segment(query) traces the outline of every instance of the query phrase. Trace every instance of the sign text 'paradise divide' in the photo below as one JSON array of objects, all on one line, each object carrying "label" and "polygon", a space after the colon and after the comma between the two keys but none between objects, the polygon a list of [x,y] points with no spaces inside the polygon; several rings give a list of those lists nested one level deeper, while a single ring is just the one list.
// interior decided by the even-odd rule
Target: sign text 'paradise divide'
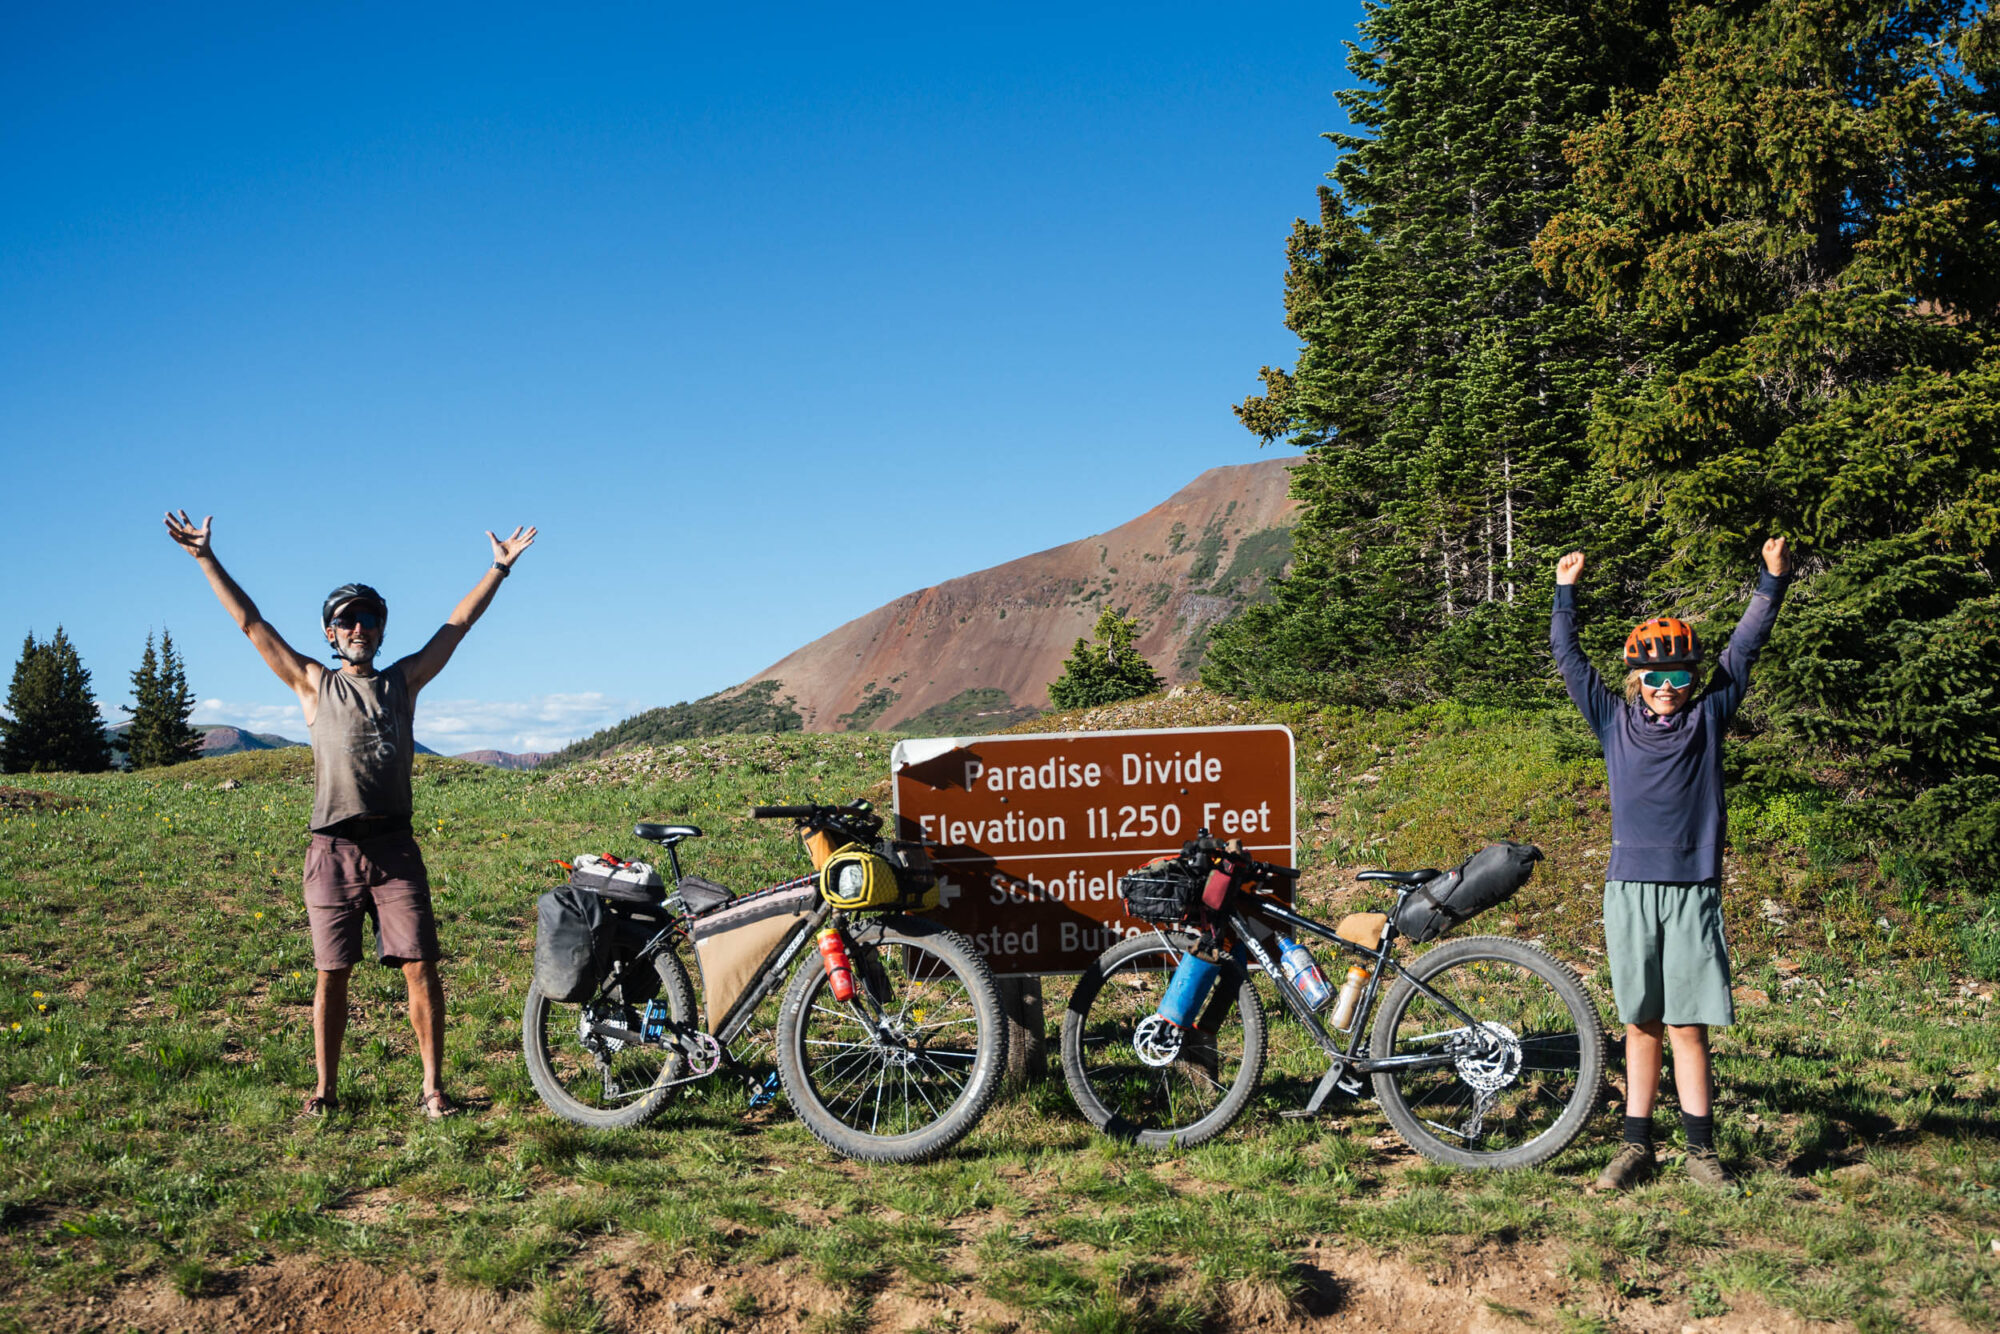
[{"label": "sign text 'paradise divide'", "polygon": [[1237,839],[1258,860],[1293,865],[1294,747],[1289,728],[1262,726],[911,740],[896,745],[891,761],[898,837],[930,839],[941,880],[937,919],[971,938],[997,974],[1076,973],[1122,935],[1153,928],[1126,914],[1117,883],[1125,874],[1160,856],[1175,854],[1204,827],[1218,839]]}]

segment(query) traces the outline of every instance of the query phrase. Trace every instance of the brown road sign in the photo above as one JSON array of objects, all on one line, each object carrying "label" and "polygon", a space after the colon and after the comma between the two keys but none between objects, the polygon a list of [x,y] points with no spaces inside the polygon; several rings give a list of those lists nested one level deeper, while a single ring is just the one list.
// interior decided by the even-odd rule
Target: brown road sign
[{"label": "brown road sign", "polygon": [[1075,973],[1124,934],[1153,928],[1125,914],[1118,879],[1154,858],[1175,853],[1204,826],[1218,839],[1237,838],[1260,861],[1294,864],[1294,742],[1288,727],[1258,726],[907,740],[894,747],[891,766],[899,837],[931,839],[941,875],[939,920],[970,936],[998,975]]}]

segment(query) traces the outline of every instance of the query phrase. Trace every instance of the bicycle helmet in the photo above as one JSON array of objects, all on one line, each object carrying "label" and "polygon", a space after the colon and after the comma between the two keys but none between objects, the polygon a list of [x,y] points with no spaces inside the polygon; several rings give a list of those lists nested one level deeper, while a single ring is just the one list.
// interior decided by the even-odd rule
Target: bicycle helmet
[{"label": "bicycle helmet", "polygon": [[387,611],[386,602],[378,592],[368,585],[355,583],[341,585],[328,595],[323,603],[322,614],[323,629],[332,626],[334,614],[343,607],[356,602],[374,606],[386,621]]},{"label": "bicycle helmet", "polygon": [[1693,627],[1676,617],[1658,617],[1641,623],[1630,632],[1624,645],[1623,660],[1628,670],[1672,667],[1691,667],[1701,662],[1703,652]]}]

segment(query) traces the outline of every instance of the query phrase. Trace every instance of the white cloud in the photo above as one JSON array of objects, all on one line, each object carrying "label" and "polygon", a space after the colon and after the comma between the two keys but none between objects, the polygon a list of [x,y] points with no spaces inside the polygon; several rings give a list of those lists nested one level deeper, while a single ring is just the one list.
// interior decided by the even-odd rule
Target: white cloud
[{"label": "white cloud", "polygon": [[532,696],[521,700],[448,700],[419,697],[415,726],[417,738],[425,744],[447,755],[484,748],[518,753],[552,751],[635,713],[641,707],[634,701],[594,692]]},{"label": "white cloud", "polygon": [[203,699],[198,702],[190,717],[190,723],[205,725],[225,725],[256,733],[275,733],[300,742],[307,741],[307,731],[301,707],[296,701],[282,705],[234,702],[220,699]]},{"label": "white cloud", "polygon": [[[445,700],[419,696],[414,728],[418,741],[446,755],[489,748],[514,753],[552,751],[635,713],[641,707],[634,701],[593,692],[534,696],[518,700]],[[274,732],[303,742],[308,736],[299,705],[252,704],[210,699],[199,702],[190,721],[203,724],[235,726],[252,732]]]}]

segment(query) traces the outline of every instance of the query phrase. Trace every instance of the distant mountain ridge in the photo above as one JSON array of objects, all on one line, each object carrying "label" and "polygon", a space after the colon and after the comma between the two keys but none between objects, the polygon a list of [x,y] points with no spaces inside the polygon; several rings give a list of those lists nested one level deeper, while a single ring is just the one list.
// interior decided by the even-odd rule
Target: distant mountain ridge
[{"label": "distant mountain ridge", "polygon": [[623,749],[727,733],[892,730],[951,736],[989,731],[1037,716],[1049,707],[1047,692],[1077,638],[1086,636],[1107,605],[1139,620],[1139,649],[1173,685],[1195,677],[1212,628],[1266,595],[1271,580],[1289,564],[1297,503],[1289,496],[1289,458],[1210,469],[1159,505],[1117,528],[905,595],[814,640],[736,687],[693,701],[652,709],[571,744],[547,762],[558,766]]}]

